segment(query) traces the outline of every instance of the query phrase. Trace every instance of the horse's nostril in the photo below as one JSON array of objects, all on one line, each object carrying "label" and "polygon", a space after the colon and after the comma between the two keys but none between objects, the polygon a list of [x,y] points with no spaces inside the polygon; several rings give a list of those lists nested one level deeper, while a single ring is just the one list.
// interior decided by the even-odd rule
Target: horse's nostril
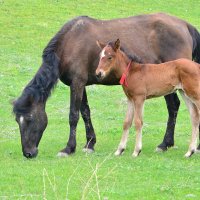
[{"label": "horse's nostril", "polygon": [[31,158],[32,156],[33,155],[29,152],[28,152],[24,154],[26,158]]}]

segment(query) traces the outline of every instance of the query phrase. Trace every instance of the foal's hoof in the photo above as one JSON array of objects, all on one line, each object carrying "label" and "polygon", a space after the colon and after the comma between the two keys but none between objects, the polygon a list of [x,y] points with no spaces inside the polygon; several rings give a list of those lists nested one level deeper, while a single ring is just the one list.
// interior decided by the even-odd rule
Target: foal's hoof
[{"label": "foal's hoof", "polygon": [[193,151],[188,151],[185,155],[186,158],[188,158],[192,156],[194,154],[195,150],[191,150]]},{"label": "foal's hoof", "polygon": [[138,157],[141,152],[141,150],[137,151],[134,151],[132,155],[132,157],[136,158],[137,157]]},{"label": "foal's hoof", "polygon": [[196,150],[196,153],[200,153],[200,143]]},{"label": "foal's hoof", "polygon": [[196,149],[195,153],[196,153],[200,154],[200,149]]},{"label": "foal's hoof", "polygon": [[94,152],[94,150],[89,148],[83,148],[83,152],[90,154]]},{"label": "foal's hoof", "polygon": [[117,149],[117,150],[114,154],[115,156],[119,156],[122,155],[125,149],[124,148],[122,149]]},{"label": "foal's hoof", "polygon": [[68,154],[63,152],[59,152],[57,155],[57,157],[68,157],[70,155]]}]

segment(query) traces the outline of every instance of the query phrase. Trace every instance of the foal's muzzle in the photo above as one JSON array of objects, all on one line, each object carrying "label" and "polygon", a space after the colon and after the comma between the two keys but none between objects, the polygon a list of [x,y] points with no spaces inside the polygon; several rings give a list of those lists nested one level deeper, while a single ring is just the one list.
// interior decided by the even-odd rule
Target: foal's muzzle
[{"label": "foal's muzzle", "polygon": [[96,74],[97,79],[102,80],[104,78],[105,74],[103,71],[100,71],[97,73]]}]

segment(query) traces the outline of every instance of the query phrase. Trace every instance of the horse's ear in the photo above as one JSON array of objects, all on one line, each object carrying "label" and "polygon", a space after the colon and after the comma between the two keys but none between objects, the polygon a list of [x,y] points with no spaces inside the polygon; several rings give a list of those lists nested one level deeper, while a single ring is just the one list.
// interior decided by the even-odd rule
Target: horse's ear
[{"label": "horse's ear", "polygon": [[115,41],[114,48],[115,51],[119,49],[120,47],[120,40],[118,39]]},{"label": "horse's ear", "polygon": [[102,49],[106,46],[106,45],[98,40],[96,42],[99,48]]}]

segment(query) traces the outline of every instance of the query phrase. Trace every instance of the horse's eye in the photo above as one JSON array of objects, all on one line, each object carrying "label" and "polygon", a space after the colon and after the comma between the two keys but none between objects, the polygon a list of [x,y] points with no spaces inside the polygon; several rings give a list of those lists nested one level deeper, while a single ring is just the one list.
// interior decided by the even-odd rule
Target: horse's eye
[{"label": "horse's eye", "polygon": [[27,122],[31,122],[33,120],[32,115],[27,115],[25,118]]},{"label": "horse's eye", "polygon": [[107,58],[110,60],[113,58],[111,56]]}]

